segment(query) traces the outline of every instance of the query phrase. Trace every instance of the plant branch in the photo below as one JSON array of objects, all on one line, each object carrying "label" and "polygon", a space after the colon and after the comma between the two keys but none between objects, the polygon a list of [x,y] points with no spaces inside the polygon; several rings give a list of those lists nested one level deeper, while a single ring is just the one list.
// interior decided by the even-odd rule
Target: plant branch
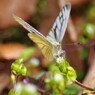
[{"label": "plant branch", "polygon": [[88,90],[95,91],[95,89],[89,87],[84,85],[76,80],[73,82],[83,88],[87,89]]}]

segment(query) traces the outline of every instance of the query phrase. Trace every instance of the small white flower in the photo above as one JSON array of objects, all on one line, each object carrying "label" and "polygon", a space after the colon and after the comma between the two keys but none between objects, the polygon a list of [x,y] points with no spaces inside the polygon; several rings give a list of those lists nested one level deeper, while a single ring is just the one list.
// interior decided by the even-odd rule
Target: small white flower
[{"label": "small white flower", "polygon": [[63,81],[63,76],[62,75],[58,73],[58,74],[55,75],[54,78],[55,81]]},{"label": "small white flower", "polygon": [[93,33],[93,27],[92,29],[91,25],[88,25],[87,29],[89,33]]},{"label": "small white flower", "polygon": [[30,61],[31,64],[35,66],[39,66],[40,62],[38,59],[34,58],[33,57]]},{"label": "small white flower", "polygon": [[31,86],[31,84],[27,84],[27,86],[25,88],[27,92],[34,93],[37,91],[37,87],[36,86],[32,84]]},{"label": "small white flower", "polygon": [[16,92],[20,92],[20,91],[24,90],[31,93],[35,93],[37,91],[37,87],[35,85],[31,84],[27,83],[29,84],[25,84],[20,82],[21,83],[17,83],[14,88]]}]

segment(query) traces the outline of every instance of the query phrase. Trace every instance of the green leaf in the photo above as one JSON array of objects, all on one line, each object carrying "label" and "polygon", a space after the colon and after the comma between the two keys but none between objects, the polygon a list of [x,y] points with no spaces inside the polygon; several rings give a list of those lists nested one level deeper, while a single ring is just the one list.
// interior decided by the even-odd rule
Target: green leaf
[{"label": "green leaf", "polygon": [[85,90],[84,89],[83,94],[87,93],[91,92],[89,93],[94,93],[95,91],[87,90]]},{"label": "green leaf", "polygon": [[64,94],[67,95],[77,95],[77,94],[81,89],[82,91],[82,87],[79,86],[75,84],[72,84],[69,88],[65,89]]},{"label": "green leaf", "polygon": [[29,59],[34,53],[35,52],[35,48],[31,47],[30,47],[26,49],[22,52],[22,53],[20,57],[21,58],[25,59],[23,60],[25,61]]},{"label": "green leaf", "polygon": [[9,95],[16,95],[14,89],[11,89],[8,94]]}]

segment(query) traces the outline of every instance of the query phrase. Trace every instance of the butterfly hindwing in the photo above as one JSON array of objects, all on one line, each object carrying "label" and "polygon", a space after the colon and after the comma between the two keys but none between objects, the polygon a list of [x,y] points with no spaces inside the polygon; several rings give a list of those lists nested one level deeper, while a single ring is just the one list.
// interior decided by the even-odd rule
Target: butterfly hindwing
[{"label": "butterfly hindwing", "polygon": [[53,45],[47,40],[40,36],[35,34],[36,33],[28,33],[29,38],[35,42],[39,47],[41,50],[43,54],[47,59],[52,60],[53,59],[52,48],[53,50]]},{"label": "butterfly hindwing", "polygon": [[42,52],[47,59],[52,60],[53,59],[53,55],[52,52],[53,46],[46,38],[46,37],[39,32],[34,28],[31,26],[26,22],[24,20],[17,16],[13,15],[14,19],[19,23],[27,30],[31,33],[28,33],[29,38],[35,42],[39,47],[42,51]]},{"label": "butterfly hindwing", "polygon": [[67,3],[63,8],[59,14],[59,16],[57,17],[55,22],[52,28],[47,36],[47,39],[51,41],[52,42],[59,42],[59,44],[62,40],[65,33],[65,31],[67,26],[69,15],[70,15],[71,5],[70,3]]}]

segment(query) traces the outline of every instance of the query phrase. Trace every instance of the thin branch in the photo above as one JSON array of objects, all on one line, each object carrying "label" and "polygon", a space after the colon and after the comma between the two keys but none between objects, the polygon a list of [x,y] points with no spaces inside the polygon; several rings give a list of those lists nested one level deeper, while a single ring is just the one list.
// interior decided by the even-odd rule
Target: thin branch
[{"label": "thin branch", "polygon": [[88,90],[95,91],[95,89],[89,87],[84,85],[84,84],[81,83],[76,80],[73,82],[83,88],[87,89]]}]

